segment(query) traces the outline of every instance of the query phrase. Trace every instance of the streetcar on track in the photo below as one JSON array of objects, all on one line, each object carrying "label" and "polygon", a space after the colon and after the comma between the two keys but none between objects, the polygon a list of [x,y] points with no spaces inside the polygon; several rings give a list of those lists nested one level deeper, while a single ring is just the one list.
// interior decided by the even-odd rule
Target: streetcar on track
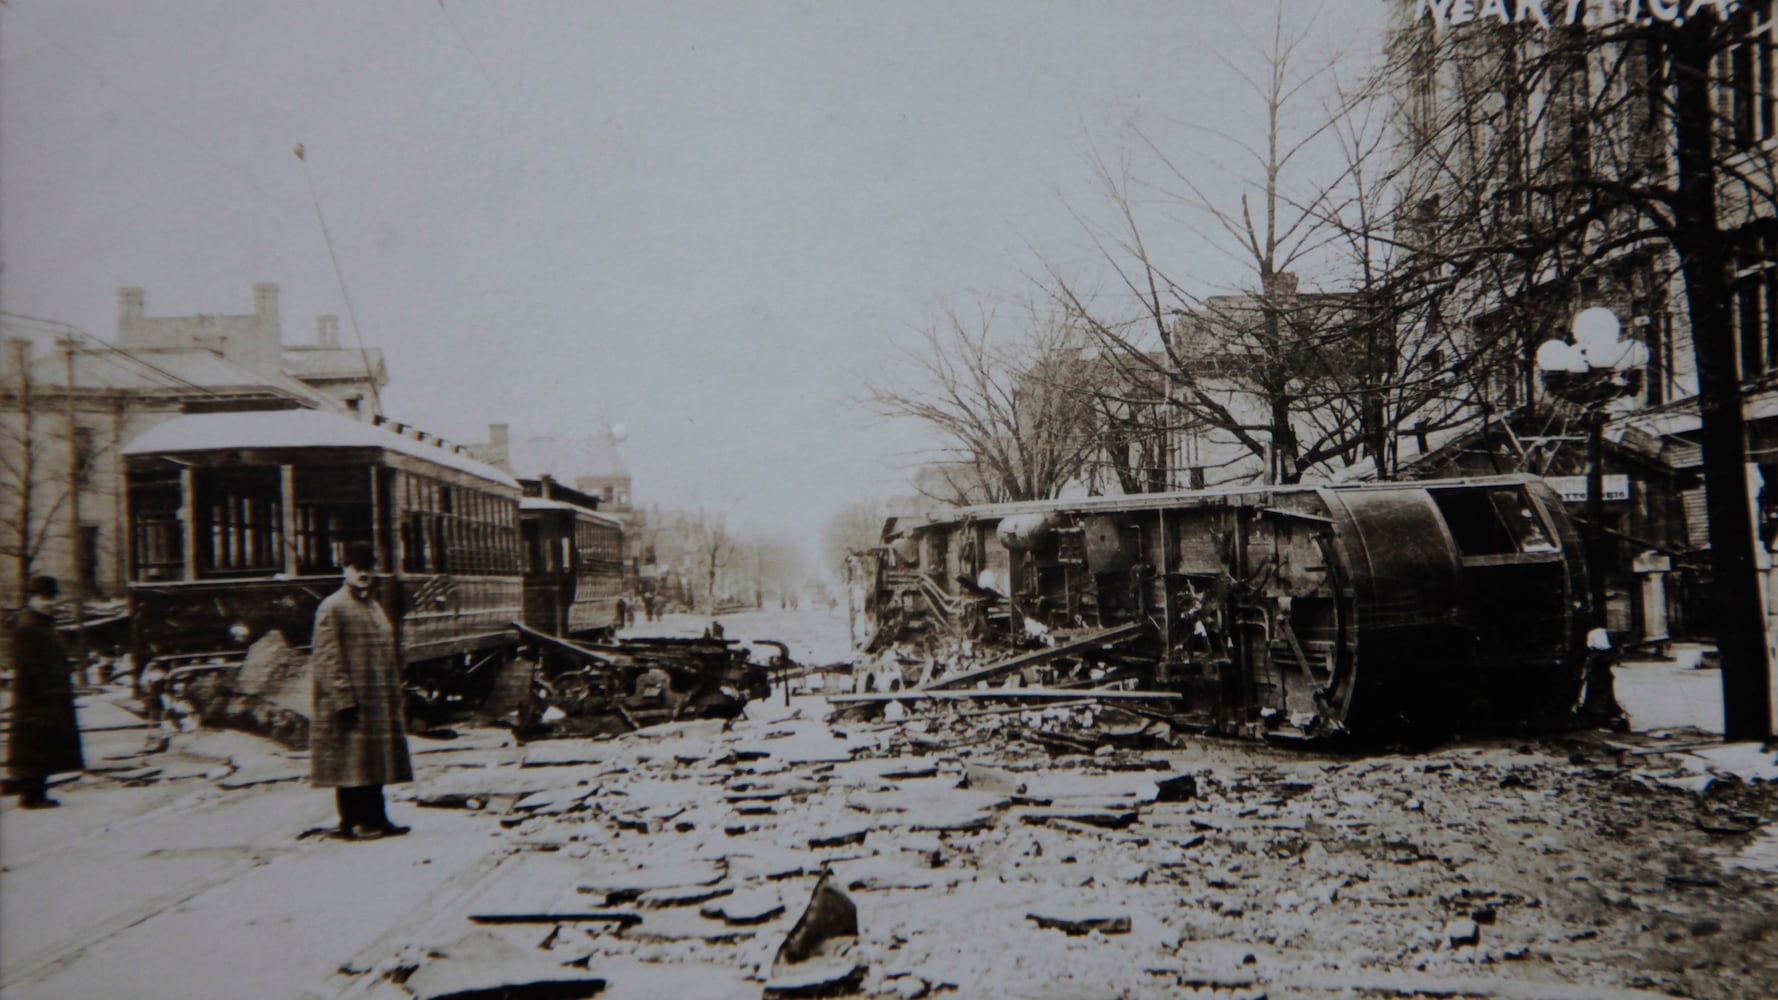
[{"label": "streetcar on track", "polygon": [[293,649],[309,646],[316,605],[339,586],[345,544],[364,539],[375,547],[381,572],[377,595],[394,625],[410,688],[434,714],[483,700],[518,649],[517,621],[555,635],[607,639],[613,634],[623,581],[623,524],[572,498],[549,495],[549,481],[534,481],[532,498],[515,478],[429,435],[401,427],[305,409],[188,413],[149,430],[123,448],[130,533],[130,591],[138,658],[175,670],[194,663],[217,668],[239,665],[252,645],[274,630]]}]

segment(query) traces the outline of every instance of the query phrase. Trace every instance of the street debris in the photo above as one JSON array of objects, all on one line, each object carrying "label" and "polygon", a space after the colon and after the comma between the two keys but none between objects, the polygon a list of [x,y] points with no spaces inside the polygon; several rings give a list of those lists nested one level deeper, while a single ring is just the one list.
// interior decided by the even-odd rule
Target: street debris
[{"label": "street debris", "polygon": [[[1561,730],[1573,724],[1586,673],[1580,609],[1570,597],[1579,538],[1559,495],[1544,481],[1523,475],[1398,482],[1266,486],[984,504],[886,520],[879,545],[853,557],[854,612],[862,617],[852,693],[832,697],[836,705],[880,705],[898,720],[942,699],[1125,700],[1167,727],[1269,740],[1386,742],[1463,733]],[[1514,628],[1498,628],[1493,616],[1503,607],[1514,608]],[[1407,668],[1431,660],[1437,669]]]},{"label": "street debris", "polygon": [[772,643],[778,652],[768,664],[753,663],[748,646],[716,635],[699,638],[640,638],[593,644],[572,642],[513,623],[512,627],[538,654],[540,665],[534,682],[537,698],[517,710],[517,730],[523,738],[607,735],[685,719],[733,719],[749,699],[770,696],[771,671],[796,670],[782,643]]},{"label": "street debris", "polygon": [[[162,824],[191,814],[193,831],[142,838],[132,827],[94,836],[92,854],[31,832],[42,817],[6,815],[8,880],[68,858],[160,865],[218,850],[264,875],[241,886],[278,922],[287,908],[351,891],[371,872],[394,898],[378,934],[309,991],[316,997],[580,996],[603,982],[601,997],[861,996],[1091,996],[1424,995],[1733,997],[1778,994],[1769,902],[1778,885],[1778,784],[1762,776],[1774,750],[1709,742],[1695,731],[1466,742],[1415,752],[1321,754],[1174,732],[1149,744],[1130,738],[1149,720],[1118,705],[1029,703],[986,715],[959,701],[895,722],[833,716],[820,695],[750,700],[736,718],[665,721],[613,736],[520,743],[511,731],[469,727],[412,739],[417,781],[389,790],[412,835],[361,847],[295,835],[331,805],[301,782],[302,753],[236,731],[129,730],[101,711],[87,744],[94,767],[63,788],[74,811],[131,796],[167,805]],[[129,920],[132,948],[209,914],[218,927],[238,919],[240,900],[162,890]],[[67,966],[48,948],[22,952],[56,995],[109,995],[72,975],[104,973],[115,949],[83,946],[85,959]],[[216,848],[214,830],[264,815],[264,846]],[[266,889],[294,878],[315,888],[267,902]]]},{"label": "street debris", "polygon": [[814,887],[809,904],[790,931],[774,959],[764,993],[767,999],[838,996],[854,992],[865,976],[868,966],[853,955],[859,933],[857,907],[850,897],[836,886],[831,873],[824,873]]},{"label": "street debris", "polygon": [[[468,713],[485,724],[508,725],[524,740],[610,735],[686,719],[731,719],[749,700],[770,696],[772,678],[807,677],[813,672],[792,662],[784,643],[758,642],[775,653],[768,663],[754,663],[749,645],[722,638],[637,638],[590,644],[573,642],[512,623],[529,655],[484,667],[497,673],[485,698]],[[306,653],[287,644],[281,631],[272,628],[251,645],[243,657],[178,658],[150,665],[164,674],[154,694],[172,715],[189,717],[205,728],[232,729],[266,736],[290,748],[306,748],[312,685]],[[409,716],[437,723],[448,719],[449,693],[410,687]]]}]

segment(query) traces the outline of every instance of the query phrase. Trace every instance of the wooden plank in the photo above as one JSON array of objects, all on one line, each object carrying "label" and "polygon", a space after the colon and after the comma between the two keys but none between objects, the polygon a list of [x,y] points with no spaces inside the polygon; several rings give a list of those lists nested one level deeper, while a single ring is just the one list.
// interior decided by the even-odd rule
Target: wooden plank
[{"label": "wooden plank", "polygon": [[1105,700],[1184,700],[1178,692],[1154,691],[1130,691],[1114,689],[1086,689],[1021,688],[977,690],[939,690],[912,688],[899,692],[829,696],[827,701],[836,704],[929,700],[969,701],[1016,699],[1039,701],[1061,701],[1082,699]]},{"label": "wooden plank", "polygon": [[1057,646],[1017,655],[969,672],[935,680],[914,690],[928,691],[960,687],[1095,647],[1119,643],[1145,633],[1149,627],[1146,622],[1133,622],[1089,633]]},{"label": "wooden plank", "polygon": [[617,661],[613,657],[559,637],[549,635],[530,628],[518,622],[511,622],[510,627],[518,632],[522,638],[535,642],[546,644],[595,665],[608,667],[616,665]]},{"label": "wooden plank", "polygon": [[295,482],[295,467],[284,463],[280,467],[280,505],[281,563],[285,576],[293,578],[300,574],[298,543],[297,508]]},{"label": "wooden plank", "polygon": [[627,925],[641,924],[643,917],[634,911],[578,911],[558,913],[486,913],[470,914],[468,920],[480,924],[536,924],[557,923],[612,922]]},{"label": "wooden plank", "polygon": [[198,521],[196,503],[195,470],[188,465],[180,469],[181,508],[180,512],[182,559],[182,580],[197,580],[197,537]]}]

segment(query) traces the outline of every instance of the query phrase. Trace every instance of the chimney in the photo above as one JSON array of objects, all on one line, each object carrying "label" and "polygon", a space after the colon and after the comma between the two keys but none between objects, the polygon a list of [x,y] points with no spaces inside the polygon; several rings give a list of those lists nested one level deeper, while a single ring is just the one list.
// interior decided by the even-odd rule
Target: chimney
[{"label": "chimney", "polygon": [[281,350],[282,345],[278,298],[278,285],[270,282],[254,283],[255,314],[258,318],[261,337],[276,352]]},{"label": "chimney", "polygon": [[489,424],[489,439],[492,446],[503,451],[509,446],[509,425],[505,423]]},{"label": "chimney", "polygon": [[323,348],[339,348],[339,328],[337,315],[322,315],[317,317],[316,345]]},{"label": "chimney", "polygon": [[118,327],[120,332],[142,319],[145,311],[145,290],[140,287],[120,287],[117,292],[119,311]]},{"label": "chimney", "polygon": [[1296,296],[1298,287],[1298,277],[1293,272],[1281,271],[1271,275],[1265,280],[1263,292],[1267,297],[1282,298]]}]

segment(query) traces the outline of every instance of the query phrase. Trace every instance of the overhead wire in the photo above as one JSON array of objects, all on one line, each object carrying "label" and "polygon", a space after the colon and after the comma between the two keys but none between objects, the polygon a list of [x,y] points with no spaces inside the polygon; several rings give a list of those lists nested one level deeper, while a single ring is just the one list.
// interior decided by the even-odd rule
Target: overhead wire
[{"label": "overhead wire", "polygon": [[144,359],[138,354],[112,345],[83,330],[66,323],[9,312],[0,312],[0,316],[44,325],[81,340],[86,350],[121,367],[120,357],[136,365],[149,370],[172,382],[212,396],[220,396],[215,390],[191,381],[173,373]]},{"label": "overhead wire", "polygon": [[380,415],[382,410],[376,376],[370,363],[353,304],[330,232],[307,165],[305,146],[299,142],[292,150],[302,166],[302,172],[340,289],[358,348],[360,358],[371,392],[376,413]]}]

